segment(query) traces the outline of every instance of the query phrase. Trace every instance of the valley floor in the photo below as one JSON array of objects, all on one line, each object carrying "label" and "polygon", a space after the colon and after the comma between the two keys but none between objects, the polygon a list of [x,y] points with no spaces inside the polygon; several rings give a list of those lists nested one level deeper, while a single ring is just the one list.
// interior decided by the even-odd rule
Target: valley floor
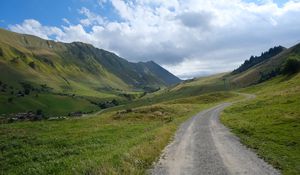
[{"label": "valley floor", "polygon": [[181,99],[176,101],[168,101],[140,107],[130,108],[124,106],[123,109],[110,110],[97,116],[57,121],[19,122],[0,125],[0,141],[1,154],[0,165],[1,169],[0,174],[108,174],[144,174],[146,170],[150,168],[152,164],[159,156],[164,147],[168,144],[171,138],[180,124],[191,116],[204,109],[214,106],[223,101],[238,98],[235,94],[225,92],[221,93],[219,92]]}]

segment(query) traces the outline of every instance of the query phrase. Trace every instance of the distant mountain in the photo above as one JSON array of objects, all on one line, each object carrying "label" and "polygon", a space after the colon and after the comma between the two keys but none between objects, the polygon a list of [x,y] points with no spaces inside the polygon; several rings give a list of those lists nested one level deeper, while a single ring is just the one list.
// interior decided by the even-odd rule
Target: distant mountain
[{"label": "distant mountain", "polygon": [[270,48],[268,51],[264,52],[259,56],[251,56],[250,59],[245,61],[239,68],[236,69],[231,73],[235,74],[243,72],[254,66],[267,60],[268,59],[277,55],[283,51],[287,49],[281,46],[277,46],[273,48]]},{"label": "distant mountain", "polygon": [[92,45],[79,42],[65,43],[42,39],[38,37],[29,35],[15,33],[6,30],[0,29],[0,81],[8,82],[8,84],[18,84],[23,81],[30,82],[37,85],[45,84],[57,91],[69,92],[92,93],[96,91],[108,91],[112,89],[120,91],[124,90],[153,89],[174,84],[179,83],[181,80],[157,64],[152,61],[144,63],[145,62],[133,63],[128,61],[111,52],[96,48]]}]

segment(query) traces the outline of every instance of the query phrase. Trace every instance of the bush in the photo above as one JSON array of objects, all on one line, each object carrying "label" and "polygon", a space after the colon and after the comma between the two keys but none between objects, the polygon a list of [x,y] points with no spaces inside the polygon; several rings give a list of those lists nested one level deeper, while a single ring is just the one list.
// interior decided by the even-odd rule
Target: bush
[{"label": "bush", "polygon": [[114,99],[113,99],[111,103],[115,105],[115,106],[119,105],[118,101]]},{"label": "bush", "polygon": [[294,74],[300,71],[300,60],[295,58],[289,58],[285,63],[283,69],[283,73],[286,74]]},{"label": "bush", "polygon": [[43,115],[43,113],[41,109],[39,109],[36,111],[36,115]]},{"label": "bush", "polygon": [[30,62],[28,65],[33,69],[35,69],[35,63],[34,62]]},{"label": "bush", "polygon": [[8,98],[8,102],[11,103],[13,102],[13,98]]},{"label": "bush", "polygon": [[46,117],[41,109],[37,109],[36,112],[36,114],[33,120],[39,120],[46,119],[49,117]]},{"label": "bush", "polygon": [[24,91],[25,95],[29,95],[30,94],[30,90],[29,89],[25,89]]}]

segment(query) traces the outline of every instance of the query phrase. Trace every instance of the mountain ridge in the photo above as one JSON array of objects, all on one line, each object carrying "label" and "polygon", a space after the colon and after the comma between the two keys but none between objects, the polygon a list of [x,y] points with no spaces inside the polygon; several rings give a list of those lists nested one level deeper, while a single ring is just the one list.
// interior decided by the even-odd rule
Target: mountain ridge
[{"label": "mountain ridge", "polygon": [[[24,77],[26,81],[36,81],[41,84],[45,78],[50,80],[50,87],[52,83],[55,89],[63,90],[62,86],[68,86],[72,87],[74,82],[76,88],[80,90],[79,86],[89,86],[84,88],[95,90],[103,88],[108,88],[124,90],[155,89],[159,87],[163,87],[180,82],[181,80],[157,64],[152,61],[134,63],[130,62],[125,59],[120,57],[114,53],[94,47],[93,45],[80,42],[64,43],[51,40],[45,40],[36,36],[16,33],[2,29],[0,29],[0,45],[2,56],[0,54],[0,63],[1,67],[12,73],[16,74],[20,77]],[[51,79],[48,75],[54,76]]]},{"label": "mountain ridge", "polygon": [[282,46],[276,46],[274,47],[269,49],[268,51],[262,52],[260,56],[251,56],[249,59],[245,60],[243,64],[233,71],[232,70],[232,74],[236,74],[241,73],[247,70],[256,65],[268,60],[269,59],[279,54],[285,50],[286,50],[286,48]]}]

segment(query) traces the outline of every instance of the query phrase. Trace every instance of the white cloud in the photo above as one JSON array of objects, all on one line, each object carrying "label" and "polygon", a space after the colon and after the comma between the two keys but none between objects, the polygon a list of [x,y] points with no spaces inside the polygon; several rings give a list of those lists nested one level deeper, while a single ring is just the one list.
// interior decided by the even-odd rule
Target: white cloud
[{"label": "white cloud", "polygon": [[64,33],[61,29],[57,27],[45,26],[41,25],[40,22],[37,21],[33,19],[26,19],[22,24],[12,25],[9,26],[9,28],[13,31],[28,34],[33,34],[42,38],[47,39],[52,36],[54,37],[58,37],[64,34]]},{"label": "white cloud", "polygon": [[57,37],[57,40],[67,42],[79,41],[89,43],[94,43],[95,41],[95,40],[92,35],[91,35],[85,31],[83,26],[80,24],[76,25],[71,25],[67,27],[63,26],[64,34]]},{"label": "white cloud", "polygon": [[97,15],[93,13],[88,9],[84,7],[82,7],[79,11],[79,13],[85,16],[85,18],[80,20],[80,23],[85,26],[98,25],[102,25],[104,23],[104,19],[99,15]]},{"label": "white cloud", "polygon": [[[275,45],[280,45],[290,46],[299,42],[300,20],[298,19],[300,15],[300,1],[289,1],[280,7],[271,0],[261,2],[261,4],[249,3],[239,0],[216,0],[212,1],[202,0],[141,0],[137,1],[107,0],[97,0],[102,9],[106,4],[111,3],[120,19],[119,21],[112,21],[104,20],[109,18],[90,11],[88,8],[81,8],[79,11],[84,17],[75,25],[68,24],[59,28],[47,26],[42,26],[38,21],[32,20],[26,20],[21,24],[14,25],[9,27],[13,31],[32,34],[45,38],[54,35],[57,40],[68,42],[75,41],[81,41],[93,44],[97,47],[103,48],[115,52],[131,61],[139,61],[154,60],[172,72],[181,77],[187,77],[231,70],[252,54],[259,54],[263,51]],[[89,26],[89,30],[84,29]]]}]

